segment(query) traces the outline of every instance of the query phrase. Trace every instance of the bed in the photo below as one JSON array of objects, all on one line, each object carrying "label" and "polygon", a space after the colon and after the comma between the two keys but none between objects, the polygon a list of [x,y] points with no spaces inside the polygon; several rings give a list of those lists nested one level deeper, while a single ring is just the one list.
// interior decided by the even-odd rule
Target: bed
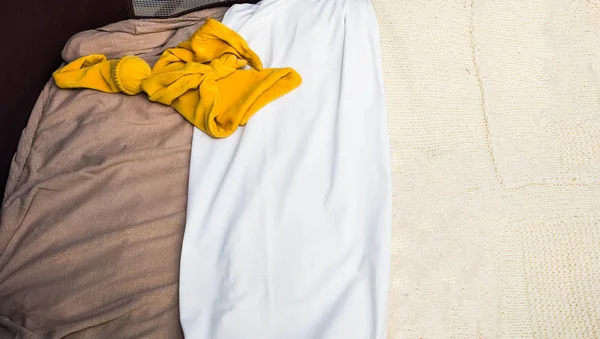
[{"label": "bed", "polygon": [[[536,2],[504,1],[371,1],[379,24],[391,159],[391,227],[389,307],[385,317],[388,338],[591,338],[600,335],[600,176],[600,100],[600,30],[600,5],[593,1]],[[186,224],[193,128],[169,107],[153,104],[141,97],[109,96],[100,92],[59,90],[50,80],[42,92],[22,136],[12,164],[2,207],[0,234],[0,335],[8,338],[71,337],[173,338],[182,336],[179,304],[181,251]],[[190,36],[208,15],[221,20],[227,8],[188,12],[173,19],[128,20],[78,34],[64,46],[63,60],[98,52],[114,57],[132,53],[152,62],[165,50]]]}]

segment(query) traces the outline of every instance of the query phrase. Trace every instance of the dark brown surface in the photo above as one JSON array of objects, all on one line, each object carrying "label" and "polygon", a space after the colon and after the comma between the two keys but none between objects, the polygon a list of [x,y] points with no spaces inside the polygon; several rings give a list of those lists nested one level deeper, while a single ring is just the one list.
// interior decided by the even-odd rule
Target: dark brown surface
[{"label": "dark brown surface", "polygon": [[60,53],[65,43],[74,33],[128,18],[128,6],[126,0],[12,0],[2,2],[2,16],[0,20],[0,28],[3,33],[3,47],[0,56],[0,63],[3,67],[3,78],[0,84],[0,201],[3,194],[11,160],[19,140],[22,130],[26,124],[31,110],[39,94],[52,73],[61,63]]}]

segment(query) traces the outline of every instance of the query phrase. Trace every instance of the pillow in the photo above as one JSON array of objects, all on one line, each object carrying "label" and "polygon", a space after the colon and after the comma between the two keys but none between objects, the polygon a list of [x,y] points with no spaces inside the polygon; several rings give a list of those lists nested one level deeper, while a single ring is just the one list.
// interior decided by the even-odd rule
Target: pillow
[{"label": "pillow", "polygon": [[257,3],[259,0],[126,0],[129,4],[132,16],[138,18],[165,18],[177,16],[189,12],[219,6],[227,6],[239,3]]}]

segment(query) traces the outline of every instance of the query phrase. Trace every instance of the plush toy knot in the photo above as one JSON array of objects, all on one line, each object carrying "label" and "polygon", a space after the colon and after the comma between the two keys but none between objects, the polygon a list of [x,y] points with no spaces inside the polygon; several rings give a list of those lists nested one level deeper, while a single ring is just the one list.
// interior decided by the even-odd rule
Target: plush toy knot
[{"label": "plush toy knot", "polygon": [[144,60],[136,56],[126,56],[121,58],[114,69],[113,78],[117,87],[124,93],[130,95],[136,95],[142,92],[141,85],[142,81],[151,76],[151,68]]}]

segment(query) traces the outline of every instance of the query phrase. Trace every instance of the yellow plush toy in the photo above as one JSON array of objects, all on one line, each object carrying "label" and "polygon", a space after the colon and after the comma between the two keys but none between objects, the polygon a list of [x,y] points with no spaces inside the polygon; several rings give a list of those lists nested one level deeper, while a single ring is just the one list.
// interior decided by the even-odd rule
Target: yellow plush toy
[{"label": "yellow plush toy", "polygon": [[[117,60],[109,60],[103,55],[99,54],[82,57],[70,63],[52,74],[56,84],[62,88],[88,88],[110,93],[121,92],[130,95],[135,95],[145,91],[150,100],[171,106],[195,126],[213,137],[222,138],[231,135],[238,127],[246,124],[253,114],[270,102],[300,86],[301,78],[292,68],[270,69],[263,69],[261,60],[249,47],[244,39],[235,32],[214,19],[208,19],[204,25],[187,41],[165,51],[152,69],[144,60],[135,56],[126,56]],[[249,65],[254,68],[245,69]]]}]

